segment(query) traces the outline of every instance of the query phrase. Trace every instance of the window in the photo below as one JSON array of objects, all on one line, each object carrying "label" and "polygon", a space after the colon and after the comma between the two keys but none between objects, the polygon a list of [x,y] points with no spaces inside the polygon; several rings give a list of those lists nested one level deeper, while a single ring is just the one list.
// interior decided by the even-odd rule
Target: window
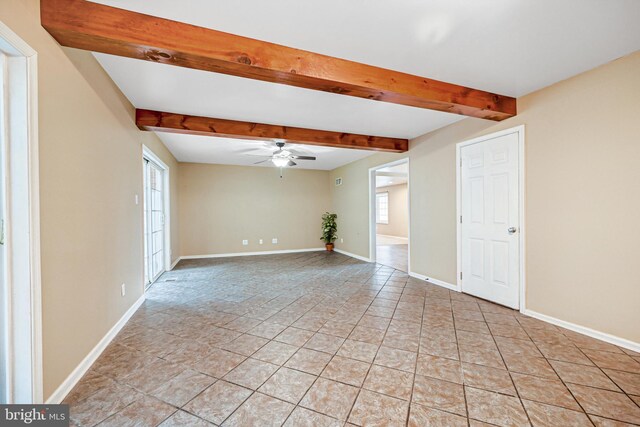
[{"label": "window", "polygon": [[381,224],[388,224],[389,220],[388,215],[389,211],[388,192],[382,192],[380,193],[376,193],[376,223]]}]

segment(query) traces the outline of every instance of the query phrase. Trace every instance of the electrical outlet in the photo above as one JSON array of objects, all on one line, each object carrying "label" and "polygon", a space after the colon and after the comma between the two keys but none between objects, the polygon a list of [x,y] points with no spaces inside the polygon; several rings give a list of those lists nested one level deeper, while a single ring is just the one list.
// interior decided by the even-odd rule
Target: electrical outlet
[{"label": "electrical outlet", "polygon": [[344,243],[344,239],[342,238],[340,238],[340,243]]},{"label": "electrical outlet", "polygon": [[139,198],[138,194],[135,194],[135,204],[138,205],[139,203]]},{"label": "electrical outlet", "polygon": [[278,239],[277,238],[273,238],[272,240],[272,244],[276,244],[278,243]]},{"label": "electrical outlet", "polygon": [[259,244],[262,245],[263,243],[263,239],[259,239]]},{"label": "electrical outlet", "polygon": [[126,285],[124,282],[121,286],[121,295],[123,298],[126,294]]},{"label": "electrical outlet", "polygon": [[243,240],[242,243],[244,246],[248,245],[248,240]]}]

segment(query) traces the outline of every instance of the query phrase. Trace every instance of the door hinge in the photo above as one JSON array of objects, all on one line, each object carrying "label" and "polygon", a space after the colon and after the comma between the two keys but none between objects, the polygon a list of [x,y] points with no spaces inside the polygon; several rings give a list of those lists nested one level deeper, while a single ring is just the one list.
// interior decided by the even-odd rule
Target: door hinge
[{"label": "door hinge", "polygon": [[461,281],[463,277],[463,273],[461,272],[460,272],[460,279]]},{"label": "door hinge", "polygon": [[461,218],[463,218],[461,214],[460,219],[460,223],[464,222],[463,221],[463,219]]},{"label": "door hinge", "polygon": [[460,159],[459,166],[462,167],[462,161],[463,163],[462,156]]},{"label": "door hinge", "polygon": [[0,245],[4,245],[5,243],[4,223],[4,219],[1,219],[0,222]]}]

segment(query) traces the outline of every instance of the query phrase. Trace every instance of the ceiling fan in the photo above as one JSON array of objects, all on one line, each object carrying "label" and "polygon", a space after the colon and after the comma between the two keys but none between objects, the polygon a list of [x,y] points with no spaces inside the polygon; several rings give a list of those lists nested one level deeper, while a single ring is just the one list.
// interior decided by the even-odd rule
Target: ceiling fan
[{"label": "ceiling fan", "polygon": [[295,166],[298,164],[293,160],[316,160],[316,156],[310,156],[304,155],[296,150],[288,148],[286,149],[284,148],[285,142],[277,140],[275,144],[277,148],[267,159],[259,161],[253,164],[259,164],[264,163],[270,161],[277,167],[281,168],[286,167]]}]

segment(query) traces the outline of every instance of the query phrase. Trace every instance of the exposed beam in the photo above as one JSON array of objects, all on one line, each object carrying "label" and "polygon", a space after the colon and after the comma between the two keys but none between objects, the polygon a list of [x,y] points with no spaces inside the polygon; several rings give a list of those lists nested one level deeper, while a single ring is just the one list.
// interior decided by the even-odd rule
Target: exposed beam
[{"label": "exposed beam", "polygon": [[203,70],[363,98],[499,121],[516,115],[516,100],[510,97],[328,56],[244,37],[82,0],[41,0],[41,21],[43,26],[61,45],[166,64]]},{"label": "exposed beam", "polygon": [[392,152],[406,152],[408,148],[408,139],[403,139],[345,133],[275,125],[230,120],[137,109],[136,114],[136,125],[142,130],[166,132],[257,140],[269,140],[280,139],[288,142],[313,145]]}]

